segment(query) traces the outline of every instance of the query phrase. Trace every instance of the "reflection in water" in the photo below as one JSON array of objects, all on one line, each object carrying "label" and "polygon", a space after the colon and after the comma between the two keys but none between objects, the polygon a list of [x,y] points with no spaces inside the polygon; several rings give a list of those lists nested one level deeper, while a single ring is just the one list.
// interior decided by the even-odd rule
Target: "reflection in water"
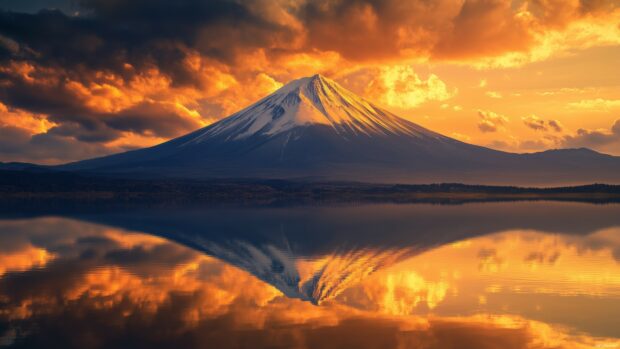
[{"label": "reflection in water", "polygon": [[[383,250],[366,248],[356,249],[349,249],[338,251],[308,260],[301,259],[293,254],[290,248],[283,250],[274,245],[269,244],[261,245],[253,245],[245,241],[232,240],[225,245],[195,237],[192,244],[208,254],[248,271],[260,279],[272,285],[288,297],[309,301],[317,305],[335,297],[348,287],[360,281],[377,270],[396,263],[413,252],[414,248],[390,249]],[[189,240],[186,236],[185,241]]]},{"label": "reflection in water", "polygon": [[0,346],[25,347],[117,347],[148,348],[167,347],[414,348],[620,348],[620,330],[614,320],[620,309],[620,207],[567,204],[519,203],[449,207],[414,205],[375,205],[356,207],[215,211],[185,210],[165,213],[151,211],[81,215],[70,218],[46,217],[0,221]]}]

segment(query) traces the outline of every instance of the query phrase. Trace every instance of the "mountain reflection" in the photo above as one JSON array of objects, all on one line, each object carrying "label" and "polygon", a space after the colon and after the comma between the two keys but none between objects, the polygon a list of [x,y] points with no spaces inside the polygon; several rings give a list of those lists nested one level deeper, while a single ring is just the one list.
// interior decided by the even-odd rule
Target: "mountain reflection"
[{"label": "mountain reflection", "polygon": [[620,308],[620,207],[577,204],[519,203],[448,207],[416,205],[374,205],[354,207],[248,210],[202,210],[109,212],[0,221],[0,346],[25,347],[178,347],[391,348],[589,348],[593,347],[620,348],[620,332],[613,320]]}]

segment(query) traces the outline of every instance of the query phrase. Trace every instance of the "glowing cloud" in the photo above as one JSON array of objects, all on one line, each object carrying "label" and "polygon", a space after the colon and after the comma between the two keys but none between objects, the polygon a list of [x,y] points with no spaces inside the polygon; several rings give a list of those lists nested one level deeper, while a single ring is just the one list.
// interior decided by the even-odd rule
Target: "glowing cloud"
[{"label": "glowing cloud", "polygon": [[501,115],[491,111],[478,110],[478,115],[481,119],[478,124],[478,127],[481,132],[495,132],[499,129],[509,121],[508,117]]},{"label": "glowing cloud", "polygon": [[425,80],[421,79],[415,72],[411,66],[401,65],[380,68],[376,76],[370,82],[366,90],[366,94],[388,106],[405,109],[414,108],[428,101],[445,101],[455,96],[458,90],[454,89],[449,89],[445,83],[437,76],[432,74]]}]

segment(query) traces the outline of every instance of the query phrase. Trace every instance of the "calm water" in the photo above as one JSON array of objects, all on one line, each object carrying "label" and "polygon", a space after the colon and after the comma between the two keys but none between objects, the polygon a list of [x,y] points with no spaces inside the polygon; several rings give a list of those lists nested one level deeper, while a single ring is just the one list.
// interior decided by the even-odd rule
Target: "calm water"
[{"label": "calm water", "polygon": [[0,346],[20,348],[511,348],[620,348],[620,205],[533,202],[529,203],[490,203],[447,206],[427,205],[376,205],[246,209],[218,208],[68,211],[53,215],[36,214],[6,217],[0,220]]}]

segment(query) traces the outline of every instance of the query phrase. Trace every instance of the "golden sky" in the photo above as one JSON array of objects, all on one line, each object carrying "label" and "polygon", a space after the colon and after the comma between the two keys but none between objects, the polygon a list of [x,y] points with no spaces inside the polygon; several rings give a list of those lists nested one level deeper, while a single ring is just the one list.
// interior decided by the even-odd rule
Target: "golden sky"
[{"label": "golden sky", "polygon": [[364,97],[420,125],[467,142],[515,152],[531,152],[554,148],[585,147],[620,156],[620,32],[620,3],[616,0],[440,0],[436,1],[362,0],[279,0],[149,1],[59,0],[15,2],[0,0],[0,161],[64,162],[155,144],[209,124],[252,103],[294,78],[322,73]]}]

